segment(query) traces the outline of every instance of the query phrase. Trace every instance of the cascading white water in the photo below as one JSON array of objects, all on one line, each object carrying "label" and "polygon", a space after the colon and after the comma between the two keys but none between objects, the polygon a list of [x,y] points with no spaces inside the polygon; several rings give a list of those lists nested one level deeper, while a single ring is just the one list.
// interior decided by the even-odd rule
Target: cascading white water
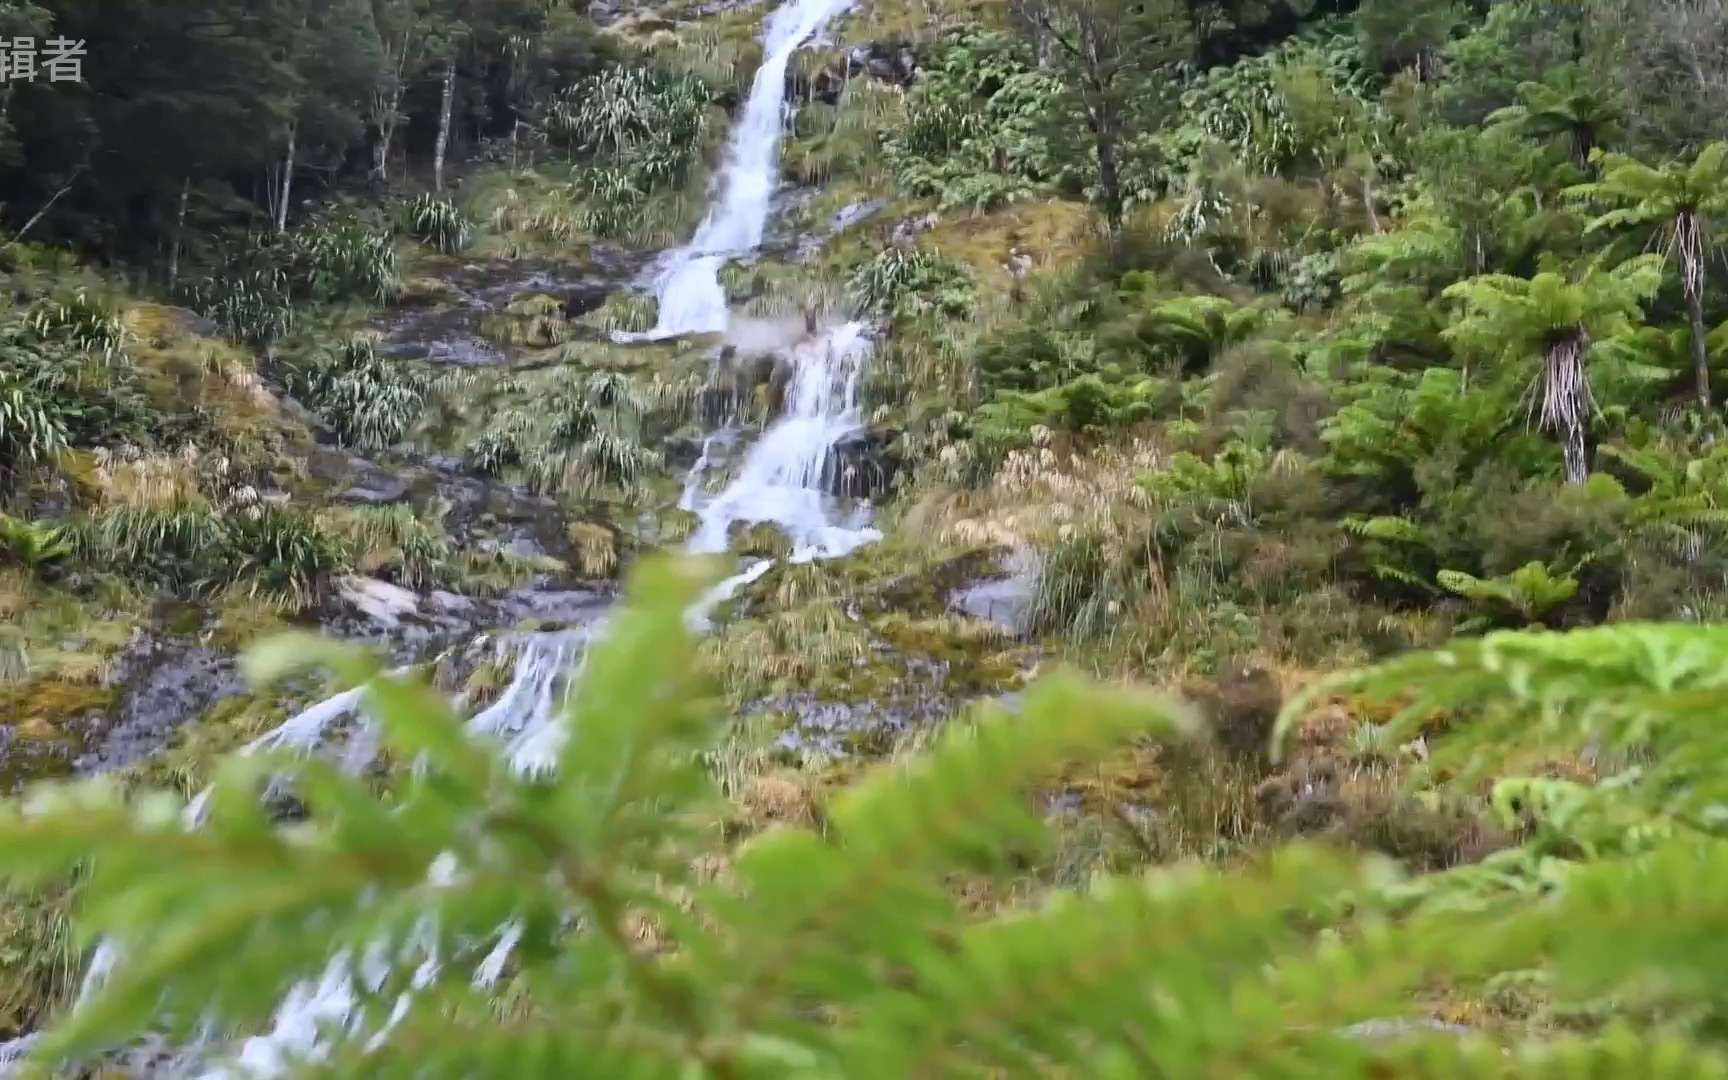
[{"label": "cascading white water", "polygon": [[826,493],[826,474],[835,444],[863,427],[858,404],[858,387],[870,344],[863,324],[851,321],[792,347],[793,372],[785,414],[751,447],[735,480],[720,494],[698,508],[699,526],[690,548],[700,554],[726,551],[729,531],[735,523],[772,523],[785,530],[793,545],[792,561],[842,556],[881,535],[860,523],[841,524],[833,520],[840,502]]},{"label": "cascading white water", "polygon": [[[792,538],[794,562],[841,556],[880,537],[861,509],[845,516],[824,488],[834,444],[861,428],[857,389],[870,346],[863,323],[847,322],[810,336],[790,349],[793,368],[786,413],[750,448],[735,480],[718,495],[704,499],[700,485],[715,450],[734,436],[729,428],[711,434],[687,481],[680,506],[698,512],[699,528],[689,547],[696,553],[722,553],[734,523],[774,523]],[[657,281],[659,319],[643,340],[727,330],[731,318],[717,274],[728,258],[751,253],[760,245],[778,178],[779,145],[784,125],[785,81],[791,55],[854,0],[792,0],[771,13],[764,30],[764,59],[729,145],[716,199],[689,245],[668,255]],[[294,987],[279,1006],[270,1032],[244,1040],[234,1063],[202,1071],[201,1080],[279,1076],[298,1062],[322,1060],[332,1031],[382,1040],[406,1012],[411,993],[434,978],[442,963],[431,946],[435,928],[429,922],[413,940],[397,944],[392,957],[383,942],[363,956],[337,955],[319,976]],[[501,645],[516,652],[513,679],[494,705],[471,718],[469,729],[476,737],[503,739],[512,765],[526,772],[549,768],[565,738],[566,677],[577,667],[598,625],[575,631],[522,635]],[[309,750],[323,743],[335,723],[361,714],[362,692],[355,689],[317,703],[253,745]],[[410,992],[397,1000],[389,1016],[372,1020],[359,1008],[355,980],[377,989],[391,971],[417,962]],[[773,565],[763,559],[711,590],[690,612],[693,624],[706,626],[706,613]],[[476,986],[495,982],[521,931],[513,923],[499,928],[496,945],[472,972]],[[85,992],[100,984],[119,954],[104,945],[87,974]],[[357,762],[372,753],[364,722],[348,757]],[[28,1038],[0,1049],[0,1068],[28,1046]],[[187,808],[188,828],[199,825],[206,801],[202,796]],[[435,881],[452,878],[458,869],[442,860],[428,871]]]},{"label": "cascading white water", "polygon": [[[411,994],[435,978],[441,966],[434,946],[437,926],[428,918],[393,958],[385,953],[383,943],[358,959],[346,952],[333,956],[319,977],[294,986],[278,1007],[270,1032],[244,1040],[235,1062],[204,1071],[199,1080],[240,1080],[244,1077],[274,1077],[290,1071],[295,1063],[321,1060],[332,1029],[355,1035],[368,1034],[373,1045],[383,1039],[407,1011]],[[600,627],[593,625],[576,629],[501,637],[497,644],[496,660],[514,663],[512,680],[493,704],[470,719],[467,729],[475,737],[503,739],[512,766],[527,773],[550,767],[562,741],[561,717],[585,647]],[[275,745],[312,750],[336,721],[359,714],[364,689],[348,691],[317,703],[263,738]],[[395,967],[417,962],[409,991],[397,999],[388,1017],[371,1029],[355,993],[355,977],[376,992]],[[493,950],[476,966],[472,979],[477,987],[491,986],[499,976],[522,930],[514,923],[501,927]],[[433,883],[452,882],[458,869],[447,856],[428,870]],[[195,824],[202,796],[188,808],[189,824]],[[108,951],[104,968],[114,962]]]},{"label": "cascading white water", "polygon": [[779,147],[785,123],[785,83],[791,56],[834,17],[851,6],[852,0],[790,0],[772,13],[766,21],[763,38],[764,60],[755,77],[741,117],[732,133],[720,177],[719,197],[713,202],[689,244],[667,255],[656,283],[658,310],[656,326],[641,337],[651,339],[726,330],[730,315],[718,273],[728,258],[751,253],[760,246],[779,173]]}]

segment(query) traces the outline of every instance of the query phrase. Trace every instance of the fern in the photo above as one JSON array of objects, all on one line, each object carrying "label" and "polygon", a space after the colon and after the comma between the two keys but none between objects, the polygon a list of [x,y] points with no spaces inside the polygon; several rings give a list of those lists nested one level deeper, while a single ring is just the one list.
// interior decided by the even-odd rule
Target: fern
[{"label": "fern", "polygon": [[[1728,794],[1718,716],[1728,693],[1728,630],[1638,625],[1571,634],[1505,633],[1322,681],[1289,704],[1285,730],[1320,696],[1349,692],[1410,702],[1391,727],[1403,731],[1438,708],[1472,714],[1436,761],[1474,773],[1518,745],[1639,753],[1615,784],[1504,781],[1495,799],[1507,813],[1543,813],[1555,830],[1474,873],[1517,884],[1520,857],[1568,861],[1547,892],[1502,888],[1468,903],[1407,904],[1414,890],[1434,900],[1459,877],[1408,879],[1320,848],[1290,844],[1250,868],[1175,866],[1100,878],[1084,888],[979,918],[964,913],[953,878],[1006,871],[1050,840],[1036,791],[1135,736],[1178,740],[1201,733],[1186,707],[1151,694],[1052,676],[1027,695],[1016,717],[992,705],[951,726],[928,752],[874,771],[823,805],[816,826],[773,828],[732,851],[714,874],[721,789],[706,765],[719,727],[695,681],[684,613],[708,582],[688,566],[660,562],[636,574],[627,604],[592,647],[546,774],[517,771],[492,739],[470,733],[437,693],[344,647],[292,637],[252,655],[249,670],[263,684],[321,666],[362,691],[394,770],[382,790],[317,759],[245,755],[223,766],[192,830],[176,797],[151,793],[129,801],[104,780],[46,788],[0,815],[0,876],[27,888],[86,867],[80,927],[119,946],[120,963],[29,1050],[29,1065],[56,1068],[153,1030],[179,1042],[255,1031],[300,980],[347,976],[360,991],[343,1024],[328,1027],[304,1071],[321,1075],[752,1077],[1277,1075],[1322,1078],[1609,1075],[1723,1077],[1728,1065],[1708,1043],[1630,1028],[1504,1047],[1478,1038],[1362,1038],[1363,1026],[1438,980],[1479,980],[1540,965],[1555,992],[1585,998],[1651,985],[1696,994],[1720,983],[1728,859],[1709,809]],[[274,822],[256,795],[270,776],[306,809],[295,823]]]}]

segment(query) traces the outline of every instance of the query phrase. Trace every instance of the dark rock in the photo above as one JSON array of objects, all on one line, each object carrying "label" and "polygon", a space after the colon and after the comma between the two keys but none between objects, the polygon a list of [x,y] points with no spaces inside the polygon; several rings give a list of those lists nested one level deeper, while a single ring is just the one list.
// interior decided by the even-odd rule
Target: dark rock
[{"label": "dark rock", "polygon": [[1032,603],[1035,597],[1039,567],[1036,552],[1027,550],[1007,552],[995,568],[1008,576],[985,578],[954,591],[949,600],[950,608],[962,614],[996,624],[1017,638],[1029,633]]},{"label": "dark rock", "polygon": [[687,471],[692,468],[701,455],[704,441],[702,435],[685,432],[681,432],[668,436],[662,443],[662,457],[668,468],[679,471]]},{"label": "dark rock", "polygon": [[919,68],[915,51],[903,42],[891,40],[868,43],[854,47],[848,52],[847,63],[849,71],[863,73],[870,77],[896,86],[907,87],[915,80]]},{"label": "dark rock", "polygon": [[869,499],[889,490],[898,474],[901,464],[898,452],[899,431],[890,429],[864,429],[841,439],[832,446],[825,477],[830,494],[842,497]]},{"label": "dark rock", "polygon": [[367,478],[367,484],[351,488],[341,493],[339,499],[345,502],[364,505],[385,505],[401,502],[409,497],[411,488],[407,480],[388,474],[375,474]]},{"label": "dark rock", "polygon": [[[823,67],[810,77],[807,87],[788,84],[792,94],[833,106],[838,105],[847,82],[854,77],[863,76],[901,88],[909,87],[916,78],[919,68],[916,53],[911,47],[896,39],[856,45],[849,50],[841,63]],[[798,77],[789,74],[789,81]]]},{"label": "dark rock", "polygon": [[246,683],[232,657],[176,638],[142,638],[121,653],[113,677],[119,688],[117,709],[102,729],[88,734],[84,752],[75,763],[79,772],[88,774],[124,767],[162,747],[180,726],[195,721],[219,700],[246,692]]},{"label": "dark rock", "polygon": [[1008,576],[1002,565],[1007,549],[980,549],[958,555],[920,572],[889,579],[880,586],[871,608],[884,611],[901,611],[920,617],[934,617],[946,610],[956,592],[983,582],[1000,580]]},{"label": "dark rock", "polygon": [[574,320],[604,305],[612,291],[612,286],[605,282],[595,281],[581,283],[568,290],[565,295],[563,306],[564,318]]}]

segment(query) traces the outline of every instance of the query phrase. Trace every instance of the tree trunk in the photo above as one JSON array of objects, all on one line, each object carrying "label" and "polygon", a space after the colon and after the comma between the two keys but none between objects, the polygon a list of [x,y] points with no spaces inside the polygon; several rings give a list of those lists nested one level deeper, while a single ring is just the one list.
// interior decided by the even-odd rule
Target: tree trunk
[{"label": "tree trunk", "polygon": [[297,125],[291,125],[289,129],[283,169],[276,210],[275,230],[279,235],[285,231],[292,186],[292,180],[295,160]]},{"label": "tree trunk", "polygon": [[1581,328],[1576,328],[1549,347],[1543,374],[1541,422],[1561,443],[1564,478],[1568,485],[1583,485],[1588,478],[1590,467],[1586,433],[1586,417],[1591,400],[1584,363],[1588,340]]},{"label": "tree trunk", "polygon": [[1711,398],[1709,364],[1706,343],[1707,332],[1701,294],[1697,291],[1688,290],[1686,296],[1689,320],[1691,328],[1691,347],[1697,395],[1700,408],[1707,413],[1711,408]]},{"label": "tree trunk", "polygon": [[1703,253],[1701,225],[1695,213],[1685,212],[1676,217],[1675,238],[1681,262],[1683,291],[1690,325],[1690,341],[1695,380],[1695,390],[1700,408],[1707,414],[1711,408],[1709,361],[1706,342],[1707,334],[1702,296],[1703,288]]},{"label": "tree trunk", "polygon": [[179,200],[167,274],[167,285],[171,294],[176,287],[178,279],[180,254],[182,247],[189,201],[190,178],[188,174],[183,179]]},{"label": "tree trunk", "polygon": [[447,61],[443,77],[439,124],[435,145],[434,160],[434,189],[439,192],[444,191],[444,172],[450,132],[455,78],[455,61],[453,56]]},{"label": "tree trunk", "polygon": [[373,180],[383,184],[388,184],[388,163],[394,132],[398,124],[401,96],[400,83],[392,90],[387,101],[380,103],[377,121],[378,136],[373,145],[371,172]]},{"label": "tree trunk", "polygon": [[1580,127],[1574,129],[1571,134],[1573,163],[1583,172],[1590,175],[1595,173],[1590,161],[1590,156],[1595,144],[1594,132],[1586,128]]},{"label": "tree trunk", "polygon": [[1112,254],[1119,250],[1123,228],[1124,206],[1116,149],[1115,116],[1109,107],[1095,109],[1092,125],[1099,168],[1100,199],[1109,232]]}]

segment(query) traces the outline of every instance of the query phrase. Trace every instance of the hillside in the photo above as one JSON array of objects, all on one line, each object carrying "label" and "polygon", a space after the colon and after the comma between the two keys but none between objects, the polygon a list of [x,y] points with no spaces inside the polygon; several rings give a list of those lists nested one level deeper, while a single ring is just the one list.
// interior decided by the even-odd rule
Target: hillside
[{"label": "hillside", "polygon": [[[545,1075],[1462,1075],[1582,1063],[1620,1075],[1724,1073],[1699,909],[1720,859],[1714,742],[1728,585],[1724,372],[1728,359],[1728,13],[1717,0],[888,0],[574,5],[533,0],[189,0],[179,3],[0,2],[0,28],[87,42],[82,80],[0,87],[0,506],[0,784],[11,797],[80,778],[84,808],[0,825],[0,1034],[57,1059],[147,1075],[208,1074],[242,1034],[251,1067],[305,1054],[346,1076],[453,1060],[451,1075],[536,1075],[507,1039],[544,1040]],[[453,960],[378,1060],[349,1058],[423,957]],[[1217,911],[1157,891],[1112,909],[1089,882],[1188,873]],[[1158,960],[1175,966],[1167,991],[1205,1024],[1123,1003]],[[1035,982],[1052,976],[1051,1033],[981,984]],[[1629,942],[1595,972],[1560,914]],[[446,856],[486,871],[445,897],[423,881]],[[377,979],[339,958],[380,942],[403,952]],[[701,588],[657,567],[664,555],[702,556]],[[74,1008],[85,973],[115,961],[110,989]],[[1105,928],[1146,952],[1141,969],[1101,945]],[[1357,1021],[1390,1024],[1412,1040],[1355,1039]],[[753,957],[774,954],[792,974],[768,987]],[[1035,910],[1052,945],[1042,952],[1015,919]],[[1173,917],[1205,948],[1146,929]]]}]

